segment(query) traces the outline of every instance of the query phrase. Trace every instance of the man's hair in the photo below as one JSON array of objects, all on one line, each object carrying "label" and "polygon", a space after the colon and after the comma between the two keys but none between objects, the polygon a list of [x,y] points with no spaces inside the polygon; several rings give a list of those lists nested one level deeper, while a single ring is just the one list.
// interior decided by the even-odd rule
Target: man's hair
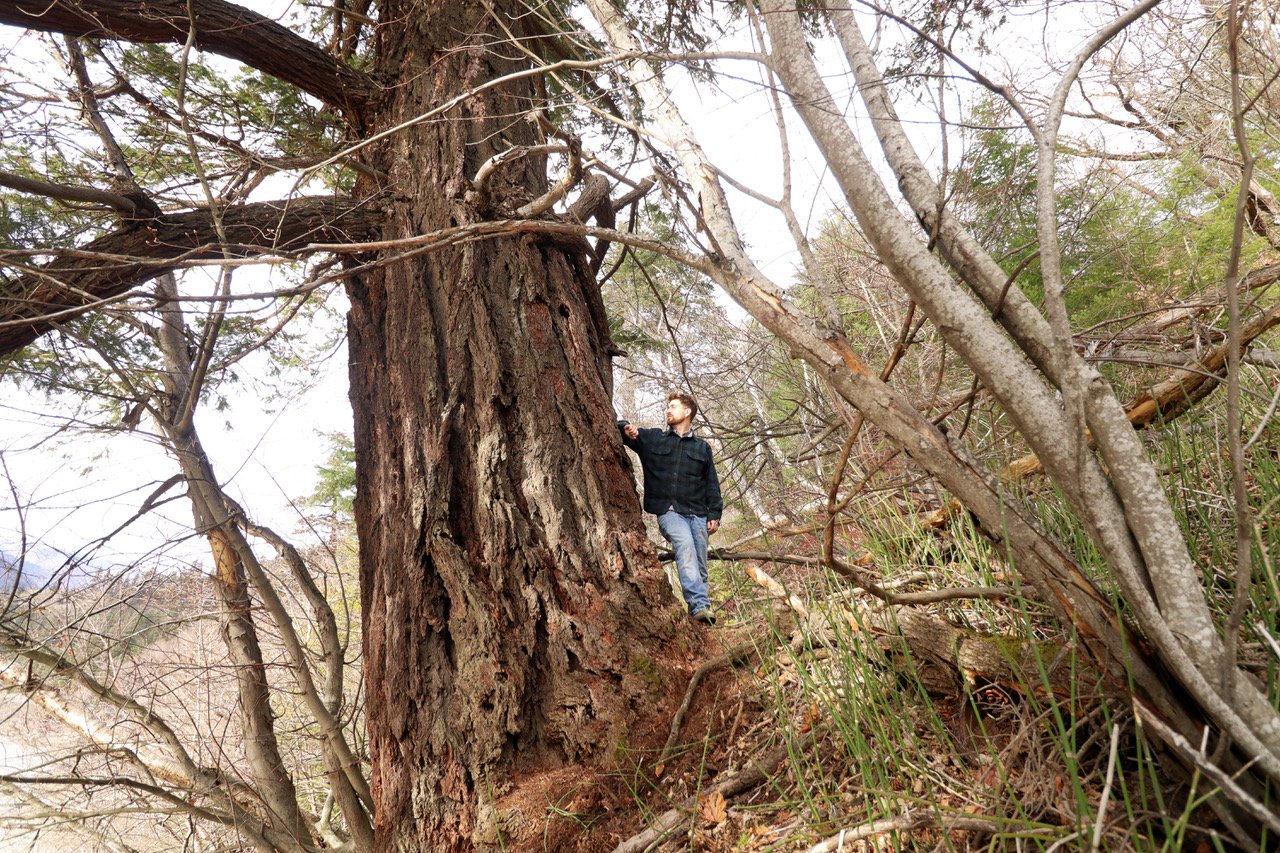
[{"label": "man's hair", "polygon": [[668,399],[668,403],[672,400],[678,400],[691,411],[691,417],[696,417],[698,410],[698,405],[694,398],[688,393],[677,391],[669,392]]}]

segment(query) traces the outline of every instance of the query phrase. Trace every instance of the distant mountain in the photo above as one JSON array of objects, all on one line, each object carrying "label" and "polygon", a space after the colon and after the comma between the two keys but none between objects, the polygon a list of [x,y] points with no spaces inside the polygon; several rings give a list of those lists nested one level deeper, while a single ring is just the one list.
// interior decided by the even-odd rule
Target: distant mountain
[{"label": "distant mountain", "polygon": [[21,561],[4,550],[0,550],[0,591],[7,592],[12,589],[16,581],[19,588],[23,590],[34,590],[46,585],[63,566],[63,558],[55,553],[38,553],[33,550]]}]

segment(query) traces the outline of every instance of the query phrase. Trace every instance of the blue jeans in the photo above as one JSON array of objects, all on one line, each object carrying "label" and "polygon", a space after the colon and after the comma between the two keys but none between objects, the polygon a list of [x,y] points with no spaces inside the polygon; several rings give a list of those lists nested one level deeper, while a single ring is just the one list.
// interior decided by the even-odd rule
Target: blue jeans
[{"label": "blue jeans", "polygon": [[690,614],[709,608],[707,555],[708,545],[708,535],[706,518],[669,511],[658,516],[659,531],[672,545],[675,555],[677,570],[684,598]]}]

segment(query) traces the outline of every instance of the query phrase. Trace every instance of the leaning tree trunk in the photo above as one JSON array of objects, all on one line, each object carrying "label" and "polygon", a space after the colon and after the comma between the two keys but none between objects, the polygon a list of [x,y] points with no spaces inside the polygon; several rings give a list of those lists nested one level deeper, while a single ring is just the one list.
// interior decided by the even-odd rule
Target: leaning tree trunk
[{"label": "leaning tree trunk", "polygon": [[[606,761],[630,717],[659,705],[638,676],[636,661],[662,643],[666,586],[641,522],[633,484],[614,426],[606,317],[585,250],[531,236],[465,244],[385,264],[351,279],[350,352],[358,483],[355,511],[360,542],[368,713],[378,849],[461,850],[496,839],[491,819],[498,793],[566,762]],[[390,136],[366,155],[392,189],[386,241],[498,216],[546,190],[545,163],[539,158],[518,159],[495,176],[482,207],[467,180],[490,157],[510,146],[541,143],[526,114],[538,103],[538,86],[519,78],[467,98],[449,112]],[[514,48],[493,49],[498,32],[478,4],[383,2],[377,48],[382,78],[395,83],[367,124],[372,132],[400,124],[463,92],[519,69]]]}]

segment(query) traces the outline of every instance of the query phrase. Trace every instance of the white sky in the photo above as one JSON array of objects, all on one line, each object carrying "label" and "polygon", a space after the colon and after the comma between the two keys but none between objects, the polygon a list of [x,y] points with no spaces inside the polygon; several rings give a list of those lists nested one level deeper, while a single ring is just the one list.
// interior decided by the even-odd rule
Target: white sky
[{"label": "white sky", "polygon": [[[127,521],[158,485],[177,472],[176,464],[143,432],[150,427],[145,418],[136,433],[116,433],[104,439],[85,434],[32,450],[31,444],[58,429],[67,407],[6,386],[0,409],[0,450],[25,511],[29,539],[41,541],[32,557],[47,568],[61,561],[59,557]],[[319,384],[288,399],[267,404],[250,393],[230,391],[229,410],[219,413],[204,405],[196,418],[200,436],[228,493],[261,521],[287,536],[297,528],[300,518],[290,503],[314,489],[315,469],[328,452],[322,433],[351,431],[344,350],[323,365]],[[100,558],[119,563],[144,557],[166,540],[191,526],[189,505],[184,497],[139,521],[104,550]],[[11,493],[0,498],[0,550],[13,557],[21,524]],[[175,551],[171,558],[202,563],[208,547],[198,541]],[[181,488],[168,494],[182,497]]]}]

